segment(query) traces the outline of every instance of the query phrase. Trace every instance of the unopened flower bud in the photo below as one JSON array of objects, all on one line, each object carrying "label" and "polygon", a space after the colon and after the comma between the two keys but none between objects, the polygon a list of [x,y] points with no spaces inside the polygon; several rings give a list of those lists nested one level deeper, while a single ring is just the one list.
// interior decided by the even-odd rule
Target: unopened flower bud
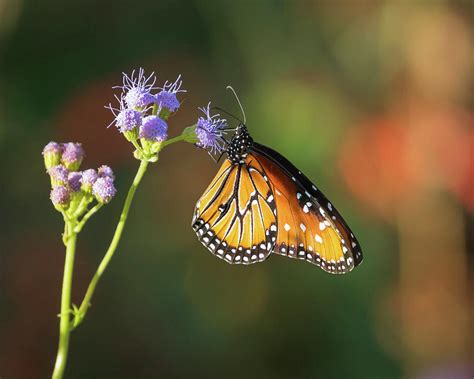
[{"label": "unopened flower bud", "polygon": [[81,187],[81,183],[82,173],[80,172],[74,171],[76,172],[70,172],[68,176],[68,180],[69,188],[74,192],[80,191]]},{"label": "unopened flower bud", "polygon": [[97,200],[101,203],[109,203],[116,193],[116,190],[113,183],[113,179],[109,177],[99,177],[93,186],[93,193]]},{"label": "unopened flower bud", "polygon": [[81,189],[86,192],[88,193],[92,193],[92,188],[99,176],[96,170],[92,169],[87,169],[82,172],[81,183]]},{"label": "unopened flower bud", "polygon": [[64,149],[62,155],[62,159],[61,157],[62,162],[68,170],[74,171],[78,170],[81,164],[85,154],[81,144],[79,143],[67,143],[63,145]]},{"label": "unopened flower bud", "polygon": [[108,177],[112,179],[112,180],[115,179],[115,176],[112,169],[108,166],[107,165],[103,165],[98,168],[98,176],[101,177]]},{"label": "unopened flower bud", "polygon": [[63,210],[67,209],[68,206],[70,201],[70,193],[66,187],[61,185],[57,186],[54,186],[50,194],[50,198],[52,202],[56,209],[60,211]]},{"label": "unopened flower bud", "polygon": [[61,156],[63,151],[63,148],[61,144],[54,142],[49,142],[44,148],[42,154],[43,154],[45,166],[47,170],[54,166],[59,165],[61,160]]},{"label": "unopened flower bud", "polygon": [[63,185],[67,185],[68,183],[68,178],[69,172],[66,168],[66,167],[60,164],[49,168],[48,173],[50,176],[52,185],[54,186]]}]

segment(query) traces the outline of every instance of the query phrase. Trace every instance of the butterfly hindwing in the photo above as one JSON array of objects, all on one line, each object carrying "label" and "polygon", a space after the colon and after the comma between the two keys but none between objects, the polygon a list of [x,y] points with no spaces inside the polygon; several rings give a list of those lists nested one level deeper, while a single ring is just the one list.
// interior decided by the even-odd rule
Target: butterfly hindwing
[{"label": "butterfly hindwing", "polygon": [[275,248],[276,253],[293,258],[303,259],[317,265],[329,273],[347,273],[361,262],[362,258],[359,245],[346,223],[336,209],[314,185],[311,181],[298,170],[287,160],[276,152],[256,143],[254,155],[264,169],[265,173],[269,178],[275,198],[278,215],[278,233]]},{"label": "butterfly hindwing", "polygon": [[250,264],[265,260],[273,249],[276,241],[277,230],[276,223],[276,209],[273,192],[267,177],[263,172],[261,165],[249,155],[243,162],[233,163],[228,159],[224,162],[216,176],[196,205],[193,221],[193,228],[202,244],[208,248],[213,254],[230,263],[243,264]]}]

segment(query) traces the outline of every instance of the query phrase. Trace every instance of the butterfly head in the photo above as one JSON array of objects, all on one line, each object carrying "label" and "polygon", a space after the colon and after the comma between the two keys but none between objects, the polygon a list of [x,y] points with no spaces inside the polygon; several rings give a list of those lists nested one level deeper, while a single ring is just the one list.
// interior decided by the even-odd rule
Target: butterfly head
[{"label": "butterfly head", "polygon": [[244,123],[240,123],[236,130],[236,131],[229,143],[226,150],[228,157],[233,163],[240,163],[244,161],[253,146],[253,140],[249,133]]}]

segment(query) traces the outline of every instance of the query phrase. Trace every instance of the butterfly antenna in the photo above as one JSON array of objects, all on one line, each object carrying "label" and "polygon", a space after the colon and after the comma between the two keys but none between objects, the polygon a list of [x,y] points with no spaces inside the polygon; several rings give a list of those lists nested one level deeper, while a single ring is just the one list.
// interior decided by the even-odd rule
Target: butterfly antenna
[{"label": "butterfly antenna", "polygon": [[210,109],[221,111],[219,112],[223,112],[229,116],[235,119],[241,123],[243,123],[242,120],[241,120],[237,117],[229,112],[219,107],[215,106],[214,106]]},{"label": "butterfly antenna", "polygon": [[242,113],[244,121],[243,123],[246,124],[246,116],[244,110],[240,101],[237,95],[235,90],[234,90],[232,86],[227,86],[226,89],[228,89],[232,91],[238,103]]}]

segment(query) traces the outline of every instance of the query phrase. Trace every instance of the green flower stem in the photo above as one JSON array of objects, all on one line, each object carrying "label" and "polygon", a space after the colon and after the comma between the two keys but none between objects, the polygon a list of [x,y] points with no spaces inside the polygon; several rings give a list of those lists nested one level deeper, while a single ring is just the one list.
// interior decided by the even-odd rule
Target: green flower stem
[{"label": "green flower stem", "polygon": [[70,318],[71,314],[70,310],[71,306],[71,293],[73,272],[76,243],[76,239],[77,235],[74,231],[75,225],[75,221],[67,221],[66,224],[67,233],[66,240],[67,241],[62,291],[61,302],[60,324],[59,339],[59,343],[56,361],[52,378],[55,379],[62,379],[65,368],[68,352],[71,327]]},{"label": "green flower stem", "polygon": [[105,269],[106,269],[116,250],[122,234],[133,198],[136,190],[146,171],[148,164],[147,160],[142,160],[133,182],[128,192],[123,209],[121,214],[120,219],[109,247],[100,264],[89,285],[84,298],[77,313],[76,313],[73,326],[76,327],[81,323],[85,316],[90,305],[90,302],[96,287]]},{"label": "green flower stem", "polygon": [[162,144],[161,149],[162,149],[166,146],[176,142],[183,141],[188,137],[182,134],[176,137],[163,141]]},{"label": "green flower stem", "polygon": [[131,142],[133,145],[137,150],[138,151],[141,153],[142,153],[142,147],[138,144],[137,140],[131,140]]},{"label": "green flower stem", "polygon": [[74,230],[75,233],[80,233],[88,219],[94,215],[104,204],[102,203],[98,203],[92,208],[88,211],[77,225]]},{"label": "green flower stem", "polygon": [[65,215],[63,213],[64,223],[64,231],[62,236],[62,240],[64,245],[67,246],[68,240],[68,232],[69,234],[68,225],[68,221]]},{"label": "green flower stem", "polygon": [[90,196],[84,196],[79,203],[79,204],[77,207],[77,209],[71,217],[72,218],[76,218],[80,216],[86,209],[88,205],[91,200],[89,197]]}]

